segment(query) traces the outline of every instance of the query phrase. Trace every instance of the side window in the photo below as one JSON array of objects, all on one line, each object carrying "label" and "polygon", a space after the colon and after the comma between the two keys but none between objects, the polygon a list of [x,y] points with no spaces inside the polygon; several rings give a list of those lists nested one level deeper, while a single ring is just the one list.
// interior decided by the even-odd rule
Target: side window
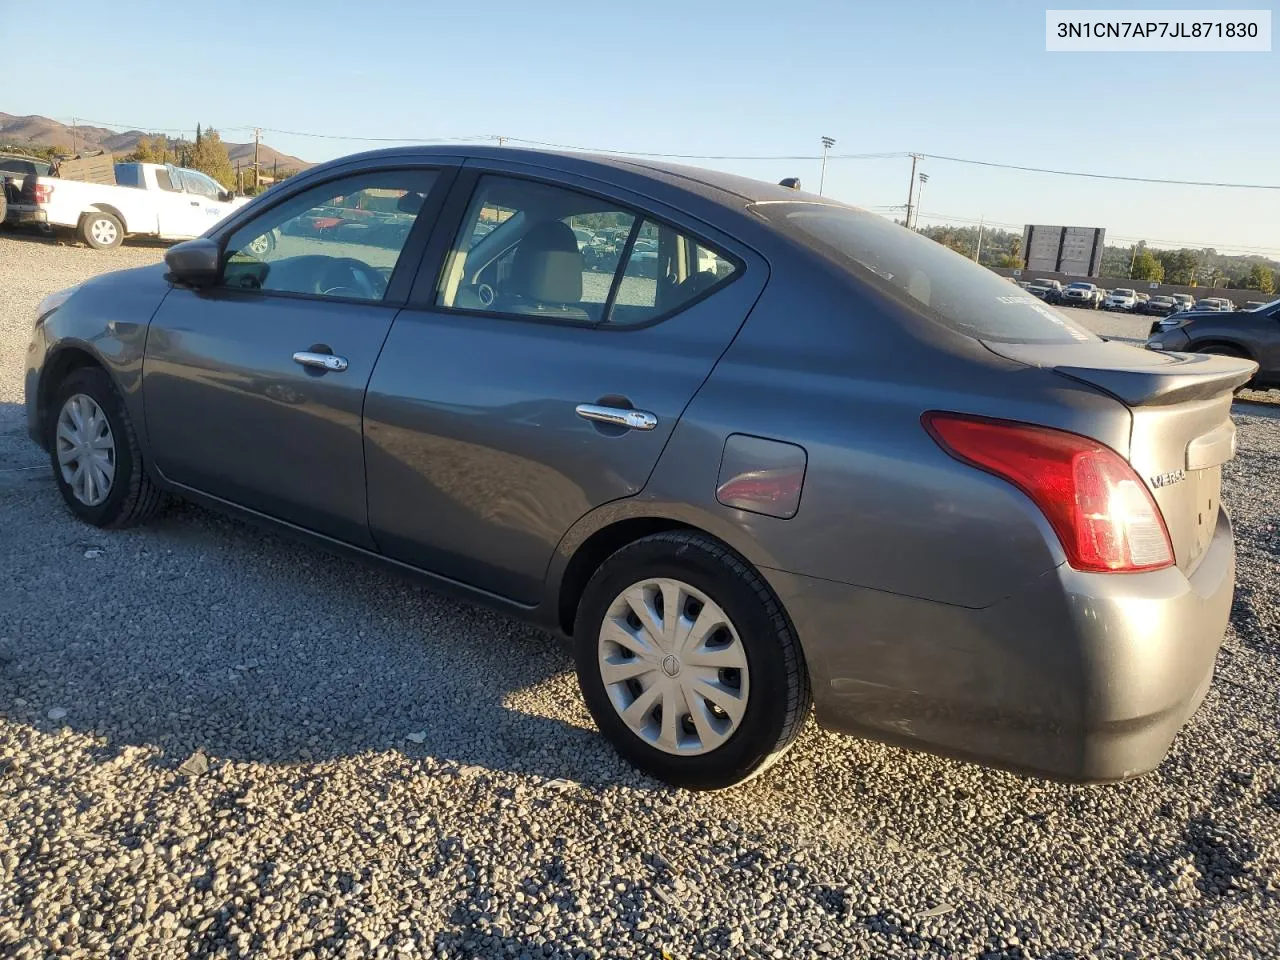
[{"label": "side window", "polygon": [[634,214],[609,201],[535,181],[489,176],[481,178],[441,277],[436,303],[448,308],[594,323],[603,319],[623,245],[636,219]]},{"label": "side window", "polygon": [[223,287],[316,295],[363,300],[382,300],[406,242],[437,176],[434,171],[399,170],[359,174],[313,187],[265,211],[233,233],[226,242]]},{"label": "side window", "polygon": [[157,184],[162,190],[172,192],[181,192],[181,185],[175,184],[171,176],[175,168],[167,167],[156,168],[154,172]]},{"label": "side window", "polygon": [[732,277],[737,270],[736,265],[717,251],[667,225],[646,219],[642,224],[628,257],[608,318],[609,325],[631,325],[643,323],[676,310]]},{"label": "side window", "polygon": [[184,169],[181,172],[186,192],[215,200],[219,198],[220,189],[217,183],[210,178],[196,171]]},{"label": "side window", "polygon": [[698,240],[653,219],[638,220],[637,214],[604,199],[539,182],[488,176],[480,180],[441,277],[436,304],[453,309],[621,325],[642,323],[673,311],[732,276],[737,269],[735,263]]}]

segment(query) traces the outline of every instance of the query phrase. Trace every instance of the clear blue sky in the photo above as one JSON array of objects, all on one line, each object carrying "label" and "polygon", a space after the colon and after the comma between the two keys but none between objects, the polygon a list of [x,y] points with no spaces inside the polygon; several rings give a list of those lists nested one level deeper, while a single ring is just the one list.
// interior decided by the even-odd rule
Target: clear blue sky
[{"label": "clear blue sky", "polygon": [[[65,2],[41,14],[44,36],[57,44],[8,42],[0,69],[0,111],[103,121],[154,129],[216,125],[227,140],[251,140],[250,126],[330,134],[415,139],[500,135],[592,147],[700,154],[816,154],[821,134],[837,138],[836,152],[916,151],[1055,168],[1183,179],[1280,184],[1280,54],[1052,54],[1044,52],[1045,4],[1001,0],[872,4],[831,0],[584,3],[496,0],[466,4],[319,0],[207,8],[131,0],[127,3]],[[1280,192],[1109,183],[979,168],[926,159],[923,220],[942,215],[1019,224],[1026,222],[1106,226],[1110,237],[1264,248],[1280,258]],[[905,202],[910,160],[832,160],[825,192],[875,209]],[[796,174],[808,190],[818,187],[817,161],[696,161],[769,180]],[[286,152],[317,161],[366,148],[368,143],[265,133],[264,140]],[[21,24],[32,8],[15,0],[0,0],[5,23]]]}]

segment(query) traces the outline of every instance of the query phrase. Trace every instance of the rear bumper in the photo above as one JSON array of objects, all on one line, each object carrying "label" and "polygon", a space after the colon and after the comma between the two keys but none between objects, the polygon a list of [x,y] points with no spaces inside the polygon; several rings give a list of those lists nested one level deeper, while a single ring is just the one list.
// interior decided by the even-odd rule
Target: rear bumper
[{"label": "rear bumper", "polygon": [[765,571],[796,625],[811,670],[818,722],[844,732],[1051,778],[1079,782],[1109,782],[1141,775],[1159,765],[1179,729],[1196,711],[1208,690],[1233,596],[1235,557],[1230,519],[1221,510],[1213,539],[1190,578],[1177,569],[1123,575],[1081,573],[1063,565],[1014,595],[984,609],[965,608],[772,571]]},{"label": "rear bumper", "polygon": [[19,225],[33,224],[48,225],[48,215],[45,210],[30,206],[19,206],[11,204],[7,208],[4,222]]}]

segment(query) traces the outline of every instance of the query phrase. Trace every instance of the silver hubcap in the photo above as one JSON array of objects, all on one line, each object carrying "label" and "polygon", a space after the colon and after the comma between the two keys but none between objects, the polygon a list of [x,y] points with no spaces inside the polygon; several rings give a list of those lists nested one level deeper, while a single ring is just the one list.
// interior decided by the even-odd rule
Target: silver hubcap
[{"label": "silver hubcap", "polygon": [[663,578],[639,581],[626,589],[610,605],[601,628],[598,646],[599,667],[606,691],[618,715],[639,738],[665,752],[682,756],[708,753],[725,743],[740,726],[749,699],[749,671],[744,648],[736,630],[722,609],[701,591],[679,580]]},{"label": "silver hubcap", "polygon": [[109,496],[113,484],[116,458],[113,434],[104,412],[92,398],[83,394],[76,394],[69,398],[60,411],[56,432],[56,453],[62,477],[78,500],[86,506],[98,506]]},{"label": "silver hubcap", "polygon": [[103,219],[96,219],[91,226],[91,234],[97,242],[108,245],[114,242],[117,236],[117,229],[111,221]]}]

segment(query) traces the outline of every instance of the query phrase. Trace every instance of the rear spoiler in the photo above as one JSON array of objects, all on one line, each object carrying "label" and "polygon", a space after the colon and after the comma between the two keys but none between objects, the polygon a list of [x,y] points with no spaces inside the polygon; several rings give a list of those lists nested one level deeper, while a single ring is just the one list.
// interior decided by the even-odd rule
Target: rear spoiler
[{"label": "rear spoiler", "polygon": [[1254,361],[1232,356],[1151,351],[1111,341],[1053,345],[1020,344],[983,341],[985,346],[998,355],[1044,369],[1099,389],[1131,407],[1171,405],[1183,402],[1209,399],[1233,391],[1247,383],[1259,368]]},{"label": "rear spoiler", "polygon": [[1183,354],[1178,357],[1181,363],[1171,369],[1107,369],[1066,367],[1054,367],[1054,372],[1102,389],[1131,407],[1165,405],[1209,399],[1242,386],[1253,377],[1258,368],[1257,362],[1240,358],[1216,355]]}]

